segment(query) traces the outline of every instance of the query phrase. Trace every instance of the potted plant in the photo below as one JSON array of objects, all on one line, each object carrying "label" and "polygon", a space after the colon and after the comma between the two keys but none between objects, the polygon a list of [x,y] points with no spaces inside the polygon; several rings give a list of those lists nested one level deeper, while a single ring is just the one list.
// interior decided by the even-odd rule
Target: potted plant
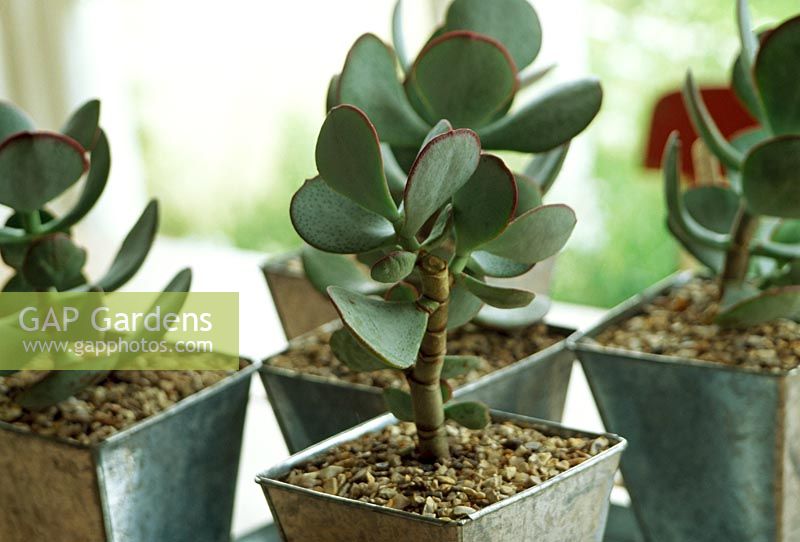
[{"label": "potted plant", "polygon": [[[793,18],[758,37],[753,33],[746,3],[738,2],[738,18],[742,49],[733,69],[733,88],[761,126],[728,141],[723,138],[708,114],[690,73],[684,89],[685,102],[704,144],[725,167],[726,179],[680,191],[679,142],[674,134],[667,147],[664,164],[669,229],[708,270],[709,274],[679,274],[614,309],[603,323],[573,341],[608,429],[625,433],[632,443],[621,468],[646,540],[796,541],[800,535],[800,512],[795,504],[800,487],[798,428],[800,424],[800,374],[797,367],[800,356],[800,229],[800,192],[796,183],[800,164],[800,117],[795,101],[800,87],[791,67],[800,65],[800,18]],[[719,177],[716,168],[705,164],[706,178]]]},{"label": "potted plant", "polygon": [[[469,128],[479,133],[486,149],[517,152],[530,161],[515,174],[523,189],[544,196],[557,177],[567,153],[570,141],[587,127],[600,110],[602,92],[599,82],[590,78],[558,85],[524,104],[518,104],[517,96],[549,73],[553,66],[540,67],[533,65],[542,45],[542,29],[536,12],[527,0],[453,0],[444,19],[415,59],[411,57],[405,43],[401,0],[397,1],[392,22],[394,50],[372,33],[361,36],[350,49],[341,73],[333,77],[327,96],[327,109],[345,103],[360,107],[373,121],[381,138],[384,164],[390,190],[396,201],[401,195],[407,172],[428,133],[440,119],[447,119],[457,128]],[[316,292],[306,280],[308,256],[293,253],[275,256],[264,265],[263,270],[287,338],[291,340],[336,318],[326,296]],[[547,260],[515,280],[516,284],[541,294],[547,294],[554,261]],[[361,288],[374,288],[362,266],[359,273],[347,267],[360,267],[350,259],[333,265],[329,255],[325,263],[343,271],[348,279],[365,281]],[[398,65],[403,79],[398,80]]]},{"label": "potted plant", "polygon": [[[0,487],[0,532],[4,541],[56,540],[223,540],[229,536],[243,422],[253,365],[238,371],[157,371],[67,370],[82,359],[78,350],[56,353],[59,371],[15,371],[8,366],[27,367],[22,361],[4,359],[0,376],[0,467],[4,479]],[[0,232],[0,256],[15,273],[3,288],[4,296],[14,296],[13,292],[41,292],[43,296],[74,295],[77,300],[82,292],[111,292],[124,284],[140,269],[157,231],[158,211],[156,202],[150,202],[122,244],[106,275],[92,282],[82,273],[87,254],[73,239],[69,230],[91,210],[106,186],[110,165],[109,143],[99,123],[100,103],[94,99],[77,110],[59,133],[36,130],[27,115],[9,103],[0,103],[0,202],[14,211]],[[152,307],[179,312],[190,288],[191,272],[187,268],[176,275]],[[47,204],[87,175],[75,206],[59,217],[47,210]],[[164,334],[144,331],[124,337],[131,340],[159,340]],[[126,358],[137,367],[140,357],[125,353],[109,360],[112,365]]]},{"label": "potted plant", "polygon": [[485,274],[468,263],[478,250],[494,256],[496,265],[526,267],[554,255],[565,244],[575,224],[574,212],[565,205],[538,205],[516,214],[519,198],[515,177],[499,158],[482,152],[477,133],[441,122],[425,143],[411,167],[400,207],[392,199],[384,171],[376,129],[362,110],[348,104],[332,108],[321,130],[316,153],[319,175],[307,181],[293,197],[291,211],[294,227],[304,240],[322,251],[349,255],[391,246],[372,266],[372,277],[393,285],[383,299],[336,285],[327,290],[343,324],[333,341],[340,359],[355,371],[396,370],[404,376],[408,388],[387,388],[383,395],[393,416],[383,416],[325,442],[258,476],[285,541],[395,540],[400,536],[434,540],[599,540],[603,533],[613,475],[625,441],[612,435],[599,436],[571,431],[553,423],[495,411],[476,401],[452,400],[446,378],[466,369],[463,358],[448,356],[448,321],[462,318],[465,310],[456,293],[460,287],[486,302],[501,307],[529,306],[533,293],[485,283]]},{"label": "potted plant", "polygon": [[[363,110],[374,122],[380,142],[381,164],[393,203],[401,203],[407,174],[420,148],[432,137],[452,127],[473,129],[494,150],[513,150],[528,156],[536,154],[523,173],[513,173],[519,193],[518,215],[538,205],[558,175],[571,139],[587,126],[599,110],[603,91],[593,78],[563,85],[514,110],[509,110],[518,91],[538,79],[529,66],[538,54],[542,34],[536,13],[526,0],[487,2],[457,0],[452,3],[442,29],[438,30],[413,63],[409,61],[403,45],[399,2],[395,14],[395,39],[398,55],[371,33],[360,37],[350,51],[341,74],[331,84],[328,107],[347,102]],[[484,301],[457,283],[453,293],[463,312],[450,321],[452,353],[483,358],[472,362],[476,368],[456,378],[466,396],[488,402],[494,408],[552,420],[561,420],[573,360],[561,340],[574,331],[542,324],[550,302],[544,294],[526,307],[509,310]],[[380,389],[398,384],[397,376],[389,372],[366,375],[353,373],[330,350],[327,343],[338,323],[313,331],[291,343],[288,350],[266,362],[261,374],[290,450],[295,452],[385,411]],[[310,329],[301,322],[317,325],[332,320],[336,315],[325,293],[329,285],[342,285],[363,293],[386,292],[391,285],[375,274],[374,263],[393,249],[388,245],[354,255],[330,254],[310,244],[301,250],[300,258],[282,258],[281,269],[291,269],[291,276],[269,269],[271,289],[288,336]],[[552,257],[534,265],[506,265],[488,252],[477,250],[465,265],[486,277],[491,284],[520,286],[519,279],[538,267],[551,267]],[[404,85],[397,77],[397,64],[403,65]],[[545,281],[539,281],[537,294],[547,290]],[[336,404],[335,411],[320,406]],[[426,233],[438,225],[428,223]],[[443,86],[443,80],[460,82]],[[289,306],[309,309],[295,312]]]}]

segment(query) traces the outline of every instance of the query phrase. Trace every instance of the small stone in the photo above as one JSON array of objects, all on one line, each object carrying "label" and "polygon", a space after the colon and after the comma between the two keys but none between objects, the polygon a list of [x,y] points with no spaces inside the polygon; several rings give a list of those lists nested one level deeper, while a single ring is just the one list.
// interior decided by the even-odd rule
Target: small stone
[{"label": "small stone", "polygon": [[459,517],[463,516],[467,516],[476,512],[476,510],[468,506],[455,506],[452,511],[453,516]]},{"label": "small stone", "polygon": [[344,467],[333,465],[321,469],[322,470],[318,471],[318,475],[321,480],[327,480],[332,478],[345,471]]},{"label": "small stone", "polygon": [[425,516],[434,516],[437,508],[437,504],[432,497],[426,497],[425,504],[422,513]]}]

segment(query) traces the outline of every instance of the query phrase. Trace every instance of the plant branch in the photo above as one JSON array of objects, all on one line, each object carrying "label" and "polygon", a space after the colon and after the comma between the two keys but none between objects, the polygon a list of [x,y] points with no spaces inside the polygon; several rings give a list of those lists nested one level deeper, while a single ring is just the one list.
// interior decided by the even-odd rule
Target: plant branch
[{"label": "plant branch", "polygon": [[726,253],[724,267],[720,278],[721,296],[725,290],[728,286],[739,284],[745,281],[748,272],[750,259],[750,245],[758,228],[759,220],[742,207],[735,220],[731,242]]},{"label": "plant branch", "polygon": [[422,459],[433,460],[449,457],[449,448],[446,437],[444,408],[441,390],[441,374],[446,352],[448,308],[450,279],[447,262],[440,258],[431,254],[424,254],[418,265],[421,274],[422,296],[417,303],[421,310],[431,307],[431,301],[437,303],[435,310],[430,314],[425,335],[421,345],[416,365],[407,375],[411,393],[414,416],[419,442],[419,452]]}]

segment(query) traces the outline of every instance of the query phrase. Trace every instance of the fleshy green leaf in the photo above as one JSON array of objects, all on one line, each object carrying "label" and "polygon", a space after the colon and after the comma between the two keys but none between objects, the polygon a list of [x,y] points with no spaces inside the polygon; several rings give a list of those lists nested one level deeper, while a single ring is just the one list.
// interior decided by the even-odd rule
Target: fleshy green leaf
[{"label": "fleshy green leaf", "polygon": [[329,85],[326,97],[326,112],[328,112],[332,109],[340,104],[338,100],[339,82],[340,76],[335,74],[331,79]]},{"label": "fleshy green leaf", "polygon": [[[0,254],[4,262],[11,267],[18,270],[22,267],[25,256],[29,247],[29,243],[14,243],[0,246]],[[23,217],[18,213],[14,213],[6,220],[5,226],[16,229],[20,229],[24,228]],[[39,222],[43,224],[51,221],[53,217],[47,210],[38,210]],[[69,233],[65,231],[62,233]]]},{"label": "fleshy green leaf", "polygon": [[800,132],[800,79],[798,79],[796,70],[791,68],[800,64],[800,15],[785,22],[768,34],[761,45],[754,67],[755,78],[769,124],[775,134],[795,134]]},{"label": "fleshy green leaf", "polygon": [[413,302],[417,300],[420,294],[414,285],[406,282],[402,282],[394,285],[384,294],[385,301]]},{"label": "fleshy green leaf", "polygon": [[690,236],[677,222],[673,216],[669,216],[667,220],[667,227],[671,234],[680,242],[684,249],[702,264],[708,268],[716,274],[720,273],[724,266],[725,252],[718,248],[714,248],[698,241]]},{"label": "fleshy green leaf", "polygon": [[527,0],[455,0],[450,6],[446,16],[445,27],[446,31],[468,30],[494,38],[506,47],[520,70],[533,62],[541,49],[542,37],[541,24],[535,11]]},{"label": "fleshy green leaf", "polygon": [[450,379],[460,376],[480,367],[483,359],[477,356],[445,356],[441,376],[442,379]]},{"label": "fleshy green leaf", "polygon": [[514,215],[515,219],[526,212],[543,204],[543,196],[540,188],[536,181],[530,177],[522,174],[516,174],[515,179],[518,193],[516,209]]},{"label": "fleshy green leaf", "polygon": [[62,127],[61,132],[75,140],[85,149],[92,150],[97,140],[100,111],[100,102],[95,99],[87,102],[74,112],[66,124]]},{"label": "fleshy green leaf", "polygon": [[402,0],[397,0],[393,10],[392,21],[392,40],[394,47],[396,53],[404,72],[410,68],[411,64],[410,56],[407,51],[404,32],[403,4]]},{"label": "fleshy green leaf", "polygon": [[100,130],[93,150],[91,154],[91,162],[89,172],[77,203],[69,212],[46,226],[49,231],[65,229],[77,223],[89,213],[101,196],[106,186],[110,169],[110,151],[108,141],[104,132]]},{"label": "fleshy green leaf", "polygon": [[569,142],[550,151],[539,154],[533,158],[524,171],[525,175],[533,179],[538,185],[542,194],[546,194],[552,186],[559,174],[562,168],[569,150]]},{"label": "fleshy green leaf", "polygon": [[775,229],[770,236],[771,240],[779,243],[794,244],[800,244],[800,220],[784,220]]},{"label": "fleshy green leaf", "polygon": [[453,208],[451,204],[448,204],[439,214],[436,219],[427,238],[422,245],[426,248],[434,247],[444,240],[449,234],[453,216]]},{"label": "fleshy green leaf", "polygon": [[480,142],[476,134],[470,130],[460,129],[440,135],[428,143],[420,152],[410,171],[404,197],[405,222],[402,228],[402,234],[408,237],[415,235],[428,219],[446,203],[470,178],[477,168],[480,157]]},{"label": "fleshy green leaf", "polygon": [[9,102],[4,101],[0,101],[0,142],[14,134],[25,131],[33,131],[35,128],[33,121],[20,109]]},{"label": "fleshy green leaf", "polygon": [[584,79],[555,87],[517,111],[478,131],[484,148],[489,149],[511,150],[528,153],[539,153],[549,151],[568,142],[583,131],[591,122],[600,110],[603,92],[599,82],[594,79]]},{"label": "fleshy green leaf", "polygon": [[430,130],[426,136],[421,146],[420,145],[420,150],[426,146],[430,141],[439,136],[454,130],[451,123],[447,120],[442,119],[438,121]]},{"label": "fleshy green leaf", "polygon": [[82,270],[86,260],[86,251],[75,245],[67,234],[57,233],[43,237],[32,243],[27,251],[21,269],[25,281],[36,289],[43,290],[54,288],[60,292],[77,286],[82,280]]},{"label": "fleshy green leaf", "polygon": [[730,233],[739,210],[740,204],[739,196],[730,189],[718,186],[702,186],[687,190],[683,193],[684,205],[691,216],[702,226],[710,230],[720,233]]},{"label": "fleshy green leaf", "polygon": [[483,302],[469,291],[465,286],[456,281],[451,290],[448,311],[448,318],[447,329],[449,330],[458,328],[470,322],[478,313],[483,305]]},{"label": "fleshy green leaf", "polygon": [[30,292],[35,290],[34,287],[29,284],[20,273],[16,273],[7,280],[2,289],[2,292]]},{"label": "fleshy green leaf", "polygon": [[504,230],[513,217],[517,203],[517,187],[514,176],[501,159],[493,155],[483,154],[480,158],[479,165],[470,179],[453,197],[453,222],[456,234],[457,251],[461,254],[465,254],[495,238]]},{"label": "fleshy green leaf", "polygon": [[399,369],[405,369],[415,364],[419,348],[426,329],[428,316],[411,302],[388,302],[348,291],[340,287],[330,286],[327,291],[344,324],[360,343],[390,366]]},{"label": "fleshy green leaf", "polygon": [[416,148],[427,132],[429,128],[410,105],[397,75],[396,60],[394,53],[375,35],[366,34],[356,41],[349,53],[339,80],[339,103],[353,104],[363,110],[374,124],[380,134],[381,140],[390,144]]},{"label": "fleshy green leaf", "polygon": [[683,97],[693,124],[703,141],[712,153],[727,167],[740,170],[743,159],[742,153],[726,140],[715,123],[704,102],[690,70],[687,75],[683,91]]},{"label": "fleshy green leaf", "polygon": [[746,68],[740,52],[733,65],[731,72],[731,85],[734,92],[750,114],[756,118],[763,118],[761,101],[754,83],[752,72]]},{"label": "fleshy green leaf", "polygon": [[383,395],[384,401],[389,412],[393,414],[399,421],[414,422],[412,398],[409,393],[398,388],[392,387],[383,389]]},{"label": "fleshy green leaf", "polygon": [[332,334],[330,340],[330,348],[337,359],[346,365],[355,372],[370,372],[389,368],[383,361],[361,345],[346,329],[339,329]]},{"label": "fleshy green leaf", "polygon": [[316,163],[321,176],[330,187],[369,210],[392,221],[398,218],[399,214],[390,193],[384,173],[379,138],[370,121],[362,111],[350,105],[336,106],[330,111],[321,129],[316,146]]},{"label": "fleshy green leaf", "polygon": [[322,293],[327,293],[328,286],[335,285],[344,287],[350,290],[365,293],[375,292],[379,286],[368,278],[364,269],[350,257],[344,255],[327,253],[306,245],[301,252],[301,258],[305,275],[315,288]]},{"label": "fleshy green leaf", "polygon": [[717,315],[717,323],[730,327],[744,328],[782,318],[791,318],[800,315],[800,286],[789,286],[765,291],[758,296],[743,300],[731,306]]},{"label": "fleshy green leaf", "polygon": [[499,308],[506,309],[518,308],[528,306],[533,300],[535,296],[532,292],[510,288],[503,288],[487,284],[475,278],[468,275],[463,274],[458,278],[470,292],[488,305]]},{"label": "fleshy green leaf", "polygon": [[406,84],[406,88],[413,101],[419,105],[421,114],[431,125],[441,119],[448,119],[454,126],[476,128],[487,124],[512,101],[517,88],[516,67],[508,52],[501,44],[489,37],[471,32],[450,32],[430,42],[419,55],[410,72]]},{"label": "fleshy green leaf", "polygon": [[687,248],[698,243],[701,247],[726,250],[730,239],[729,235],[723,235],[703,227],[689,214],[684,205],[680,189],[680,142],[677,132],[673,132],[668,140],[663,161],[665,198],[668,211],[668,224],[671,230],[679,240],[688,240]]},{"label": "fleshy green leaf", "polygon": [[18,211],[31,212],[38,209],[77,182],[86,170],[88,166],[83,149],[72,140],[62,135],[45,132],[30,133],[25,131],[5,140],[0,146],[0,203]]},{"label": "fleshy green leaf", "polygon": [[484,306],[476,317],[474,321],[481,326],[492,329],[506,330],[526,328],[543,320],[551,307],[552,303],[549,297],[544,295],[538,294],[528,306],[519,308],[509,309],[501,309],[489,306]]},{"label": "fleshy green leaf", "polygon": [[559,252],[567,242],[576,224],[576,218],[574,212],[566,205],[557,204],[541,206],[527,212],[513,221],[502,235],[485,246],[485,250],[499,256],[521,263],[534,263],[545,260]]},{"label": "fleshy green leaf", "polygon": [[88,387],[103,381],[110,371],[71,371],[52,371],[43,379],[32,386],[27,388],[15,397],[15,402],[30,410],[38,410],[56,404],[73,396],[80,391]]},{"label": "fleshy green leaf", "polygon": [[488,407],[482,403],[474,402],[461,402],[450,404],[445,406],[445,417],[469,429],[478,430],[485,428],[491,422],[490,413]]},{"label": "fleshy green leaf", "polygon": [[297,233],[309,244],[323,251],[344,254],[360,253],[372,250],[384,244],[394,236],[394,230],[390,222],[383,217],[369,211],[332,189],[321,178],[317,177],[305,182],[292,199],[290,211],[291,219]]},{"label": "fleshy green leaf", "polygon": [[759,46],[759,41],[753,30],[753,26],[747,0],[737,0],[737,26],[739,34],[742,52],[742,60],[744,68],[748,73],[752,70]]},{"label": "fleshy green leaf", "polygon": [[385,143],[381,143],[381,154],[383,162],[384,172],[388,186],[394,200],[400,202],[405,186],[407,177],[406,173],[399,164],[390,146]]},{"label": "fleshy green leaf", "polygon": [[110,267],[105,276],[96,282],[96,286],[105,291],[114,291],[123,285],[132,278],[142,265],[151,248],[158,229],[158,204],[155,200],[151,200],[124,240]]},{"label": "fleshy green leaf", "polygon": [[410,252],[400,251],[396,251],[388,254],[376,262],[371,269],[371,276],[376,281],[389,284],[398,282],[406,278],[414,269],[416,262],[416,254]]},{"label": "fleshy green leaf", "polygon": [[471,261],[467,266],[483,275],[500,278],[511,278],[519,276],[527,272],[533,268],[533,264],[518,263],[509,259],[498,256],[485,251],[476,251],[471,254]]},{"label": "fleshy green leaf", "polygon": [[785,136],[765,142],[753,149],[747,156],[742,171],[742,190],[751,211],[760,214],[784,218],[800,218],[800,136]]}]

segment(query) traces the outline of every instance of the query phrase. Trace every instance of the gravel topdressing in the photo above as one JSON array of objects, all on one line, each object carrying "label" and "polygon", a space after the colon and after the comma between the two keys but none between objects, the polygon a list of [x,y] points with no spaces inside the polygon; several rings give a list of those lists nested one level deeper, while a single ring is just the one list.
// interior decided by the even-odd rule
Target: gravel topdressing
[{"label": "gravel topdressing", "polygon": [[97,443],[142,420],[165,410],[191,395],[218,382],[232,373],[224,371],[123,371],[113,372],[100,384],[86,388],[71,398],[39,411],[30,412],[13,401],[14,393],[45,377],[46,372],[25,371],[6,377],[0,377],[0,420],[40,435],[57,437],[85,445]]},{"label": "gravel topdressing", "polygon": [[[521,330],[505,331],[490,330],[469,325],[450,334],[448,340],[448,354],[480,356],[484,359],[478,368],[458,377],[448,380],[456,387],[475,380],[490,373],[519,361],[564,339],[564,335],[542,323]],[[267,363],[273,366],[322,377],[341,380],[353,383],[383,388],[393,386],[404,386],[404,380],[401,373],[391,370],[362,373],[355,373],[333,355],[328,345],[330,334],[319,331],[308,336],[307,341],[291,345],[287,352],[271,358]]]},{"label": "gravel topdressing", "polygon": [[605,346],[616,347],[639,352],[681,357],[763,370],[767,372],[779,373],[796,368],[800,363],[800,323],[789,320],[780,320],[744,329],[726,329],[714,324],[713,320],[718,310],[718,285],[712,281],[698,278],[657,298],[652,302],[644,306],[642,313],[604,331],[596,340]]},{"label": "gravel topdressing", "polygon": [[485,430],[473,431],[448,422],[447,428],[452,457],[434,464],[421,463],[415,456],[415,429],[412,423],[400,423],[329,450],[322,458],[294,470],[284,479],[287,483],[320,492],[450,521],[461,518],[543,482],[583,462],[609,448],[608,438],[564,438],[546,435],[537,429],[508,422],[490,424]]}]

